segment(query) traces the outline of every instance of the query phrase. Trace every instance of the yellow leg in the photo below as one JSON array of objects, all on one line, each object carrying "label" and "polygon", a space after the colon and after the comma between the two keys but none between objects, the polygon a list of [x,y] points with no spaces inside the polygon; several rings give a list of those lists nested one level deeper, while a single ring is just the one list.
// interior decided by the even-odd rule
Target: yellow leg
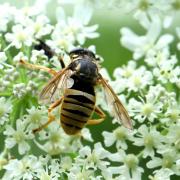
[{"label": "yellow leg", "polygon": [[85,125],[95,125],[100,123],[104,121],[105,120],[105,116],[106,116],[104,112],[97,106],[95,108],[95,112],[101,117],[98,119],[92,119],[88,120],[87,124]]},{"label": "yellow leg", "polygon": [[32,64],[31,64],[23,60],[20,60],[20,64],[21,64],[25,66],[30,69],[34,69],[41,70],[45,71],[52,75],[56,75],[58,73],[54,70],[43,66]]},{"label": "yellow leg", "polygon": [[51,105],[50,106],[48,109],[48,121],[44,124],[40,126],[40,127],[33,130],[33,133],[36,133],[40,131],[44,128],[48,126],[49,124],[55,120],[54,114],[53,116],[51,113],[51,111],[55,108],[61,104],[64,97],[60,97],[62,98],[58,100]]}]

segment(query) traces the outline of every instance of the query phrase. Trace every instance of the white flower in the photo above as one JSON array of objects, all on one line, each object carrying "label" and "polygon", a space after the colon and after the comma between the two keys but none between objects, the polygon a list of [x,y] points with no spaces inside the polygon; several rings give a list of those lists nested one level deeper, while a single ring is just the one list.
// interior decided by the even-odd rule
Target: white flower
[{"label": "white flower", "polygon": [[137,63],[135,61],[131,60],[129,60],[127,65],[123,65],[122,67],[119,67],[115,69],[113,75],[116,79],[123,78],[127,78],[127,79],[132,76],[134,71],[135,71],[137,67]]},{"label": "white flower", "polygon": [[6,171],[3,177],[3,180],[10,179],[18,180],[21,179],[25,179],[30,180],[34,178],[39,171],[41,171],[42,167],[41,163],[38,160],[36,156],[31,155],[29,156],[24,156],[21,160],[15,159],[10,160],[9,162],[4,168]]},{"label": "white flower", "polygon": [[92,12],[93,12],[91,7],[87,4],[81,4],[76,6],[75,6],[74,10],[73,15],[72,17],[67,18],[67,27],[64,28],[66,34],[67,32],[72,33],[75,38],[80,44],[84,44],[85,39],[88,38],[94,38],[98,37],[99,34],[95,32],[99,25],[87,26],[92,16]]},{"label": "white flower", "polygon": [[156,157],[155,157],[146,164],[148,168],[155,168],[159,167],[159,170],[166,168],[172,170],[173,173],[172,174],[180,175],[180,173],[177,166],[176,167],[176,162],[180,157],[179,153],[178,155],[174,150],[172,150],[167,152],[163,154],[162,153],[162,158]]},{"label": "white flower", "polygon": [[55,28],[51,35],[52,40],[47,40],[47,44],[55,50],[55,52],[59,53],[61,51],[58,49],[63,49],[67,51],[69,51],[73,49],[74,47],[74,37],[70,35],[72,34],[69,34],[65,35],[60,33],[62,33],[62,29],[60,28],[62,28],[58,23],[55,27]]},{"label": "white flower", "polygon": [[115,142],[116,144],[116,148],[118,149],[122,148],[122,149],[126,150],[128,146],[127,147],[127,142],[126,142],[132,135],[132,134],[127,128],[121,127],[116,128],[115,131],[114,129],[112,133],[110,132],[105,131],[101,134],[104,136],[104,142],[107,147],[112,146]]},{"label": "white flower", "polygon": [[84,166],[88,169],[94,169],[96,171],[98,169],[100,169],[102,171],[102,175],[104,173],[106,173],[107,165],[109,165],[109,162],[103,159],[108,158],[109,152],[104,149],[101,144],[102,143],[97,143],[94,145],[94,149],[90,150],[92,149],[88,146],[85,146],[81,148],[79,152],[79,156],[76,160],[77,164],[82,165],[86,165]]},{"label": "white flower", "polygon": [[64,157],[62,157],[61,160],[60,165],[59,165],[61,169],[60,170],[61,173],[64,172],[70,171],[70,169],[72,166],[72,159],[68,156]]},{"label": "white flower", "polygon": [[24,83],[21,83],[13,85],[13,92],[14,96],[18,97],[16,98],[21,98],[27,93],[26,86]]},{"label": "white flower", "polygon": [[12,46],[14,46],[18,49],[19,49],[23,46],[21,45],[31,46],[33,41],[34,41],[33,36],[33,32],[28,27],[24,28],[23,27],[23,26],[19,24],[12,26],[12,33],[7,33],[5,36],[6,40],[12,44]]},{"label": "white flower", "polygon": [[23,52],[19,52],[16,56],[15,55],[13,59],[14,63],[16,63],[17,64],[21,59],[27,61],[28,59],[28,58]]},{"label": "white flower", "polygon": [[168,60],[170,56],[170,52],[168,47],[165,47],[165,48],[155,51],[157,50],[152,49],[147,52],[146,57],[144,61],[150,66],[157,67],[159,66]]},{"label": "white flower", "polygon": [[175,123],[177,123],[177,125],[180,124],[180,111],[179,106],[177,102],[174,103],[174,102],[170,103],[169,102],[165,115],[165,117],[161,119],[161,122],[167,124],[169,126],[170,126]]},{"label": "white flower", "polygon": [[148,121],[153,122],[158,116],[158,114],[160,114],[162,110],[163,105],[162,102],[158,101],[159,96],[158,92],[154,91],[150,86],[150,89],[148,93],[144,98],[145,99],[140,98],[140,101],[135,100],[137,99],[131,98],[129,101],[129,110],[132,116],[140,122],[142,123],[145,119],[150,120]]},{"label": "white flower", "polygon": [[[43,131],[43,130],[40,132],[39,133],[40,136],[38,141],[34,140],[37,146],[42,150],[48,153],[48,154],[55,155],[64,152],[68,153],[69,151],[70,153],[72,149],[71,144],[72,137],[66,135],[60,126],[57,122],[52,122],[48,127],[48,131]],[[76,145],[77,147],[77,144]]]},{"label": "white flower", "polygon": [[8,27],[8,23],[12,20],[12,13],[14,9],[15,8],[11,6],[7,3],[3,3],[5,4],[1,4],[0,7],[0,13],[1,11],[0,18],[1,25],[0,28],[0,32],[4,32],[6,31]]},{"label": "white flower", "polygon": [[144,146],[144,150],[142,151],[144,159],[145,158],[151,155],[151,158],[153,158],[155,154],[154,150],[156,150],[153,148],[158,148],[164,141],[164,139],[160,133],[154,128],[156,127],[149,128],[145,125],[141,125],[136,134],[137,137],[132,138],[134,142],[133,144],[137,146]]},{"label": "white flower", "polygon": [[166,180],[170,180],[170,176],[173,175],[173,172],[169,169],[166,168],[164,169],[157,170],[153,172],[154,176],[151,176],[150,174],[149,179],[152,180],[163,180],[161,179]]},{"label": "white flower", "polygon": [[27,85],[26,90],[26,91],[31,93],[32,95],[36,95],[37,94],[37,90],[36,92],[38,85],[38,84],[31,80],[30,80]]},{"label": "white flower", "polygon": [[87,168],[87,170],[84,168],[79,167],[79,166],[76,165],[71,168],[69,173],[67,174],[68,178],[68,179],[75,180],[88,180],[92,177],[94,177],[94,173],[93,170],[88,170]]},{"label": "white flower", "polygon": [[151,24],[150,22],[147,28],[147,32],[146,35],[140,36],[139,36],[133,32],[128,28],[122,28],[121,31],[122,36],[121,41],[122,45],[129,49],[129,50],[133,51],[133,57],[134,59],[138,59],[144,56],[145,56],[148,51],[153,49],[158,50],[160,50],[169,45],[173,40],[173,36],[169,34],[165,34],[161,36],[160,37],[161,27],[161,23],[160,19],[157,15],[153,15],[152,17],[151,15]]},{"label": "white flower", "polygon": [[0,126],[2,126],[5,122],[9,120],[9,114],[11,113],[12,109],[12,104],[10,100],[8,100],[4,97],[0,97]]},{"label": "white flower", "polygon": [[49,20],[46,16],[42,15],[40,15],[36,17],[35,21],[31,20],[28,25],[29,27],[30,25],[31,31],[32,31],[34,35],[37,39],[42,38],[42,36],[48,35],[52,30],[54,28],[49,24]]},{"label": "white flower", "polygon": [[47,108],[44,106],[40,106],[37,108],[33,106],[29,109],[27,109],[28,115],[25,115],[24,120],[25,118],[25,122],[29,125],[28,126],[29,131],[33,131],[32,130],[39,127],[40,125],[45,123],[45,121],[46,123],[48,118],[47,113]]},{"label": "white flower", "polygon": [[166,139],[165,143],[158,146],[157,152],[160,154],[169,153],[167,152],[176,151],[178,153],[180,149],[180,133],[179,131],[180,125],[176,124],[171,125],[169,128],[168,126],[168,131],[166,135]]},{"label": "white flower", "polygon": [[11,66],[6,69],[4,69],[4,75],[3,75],[1,79],[0,77],[0,91],[2,92],[6,92],[7,94],[10,93],[8,88],[12,86],[12,85],[11,83],[16,81],[18,79],[19,73],[13,66]]},{"label": "white flower", "polygon": [[108,158],[113,161],[117,162],[121,162],[124,164],[116,167],[109,167],[110,171],[114,174],[118,174],[122,175],[120,179],[122,178],[127,179],[137,180],[141,179],[141,176],[144,171],[143,168],[142,168],[138,166],[139,162],[139,160],[137,156],[133,154],[126,154],[123,150],[119,150],[118,152],[109,156]]},{"label": "white flower", "polygon": [[132,76],[130,76],[127,83],[128,83],[127,86],[128,87],[129,87],[128,91],[133,91],[137,92],[138,90],[143,89],[148,85],[151,85],[152,83],[152,79],[153,77],[151,72],[146,70],[147,69],[143,66],[141,66],[141,67],[137,69],[133,72]]},{"label": "white flower", "polygon": [[34,63],[32,64],[37,64],[37,63],[42,61],[43,60],[47,61],[47,57],[44,53],[44,50],[32,50],[32,54],[30,60],[30,62]]},{"label": "white flower", "polygon": [[81,131],[81,132],[83,139],[87,140],[91,142],[93,142],[94,141],[92,137],[92,134],[91,134],[89,129],[87,128],[83,128]]},{"label": "white flower", "polygon": [[27,26],[29,22],[31,19],[32,18],[36,18],[34,17],[40,14],[44,14],[46,10],[47,6],[47,4],[48,4],[50,0],[44,0],[42,4],[42,1],[40,0],[36,0],[32,6],[25,6],[20,9],[15,8],[12,14],[13,14],[13,17],[16,24],[20,24],[24,26]]},{"label": "white flower", "polygon": [[43,166],[43,169],[40,169],[38,172],[35,177],[41,180],[49,180],[53,179],[54,180],[58,180],[60,176],[59,169],[59,161],[57,159],[53,159],[49,158],[47,162],[44,165],[44,161],[42,162],[41,160],[43,159],[39,158],[39,160]]},{"label": "white flower", "polygon": [[165,61],[162,62],[164,63],[159,64],[159,66],[155,68],[154,67],[153,73],[156,78],[163,83],[171,82],[172,83],[177,83],[179,82],[180,74],[180,68],[177,64],[177,58],[174,56],[171,57]]},{"label": "white flower", "polygon": [[68,51],[72,50],[74,47],[74,43],[77,42],[82,45],[88,37],[89,38],[94,38],[98,37],[98,33],[95,32],[98,26],[97,25],[89,26],[88,25],[89,22],[92,15],[92,10],[89,6],[85,6],[77,5],[79,6],[75,6],[74,12],[72,16],[73,17],[66,17],[64,10],[61,8],[58,9],[57,14],[57,18],[58,22],[55,27],[54,31],[52,33],[52,41],[48,41],[48,44],[55,49],[59,48],[64,49]]},{"label": "white flower", "polygon": [[30,150],[30,146],[27,141],[28,139],[32,139],[33,137],[33,135],[27,131],[26,130],[26,125],[22,120],[18,119],[16,122],[16,129],[13,129],[12,126],[8,125],[7,126],[5,132],[4,130],[4,135],[6,135],[5,143],[7,148],[11,149],[13,147],[17,144],[18,146],[18,151],[20,155],[21,153],[21,155],[26,153],[26,152]]},{"label": "white flower", "polygon": [[136,92],[140,90],[145,88],[147,86],[152,84],[153,77],[151,72],[146,69],[145,66],[141,66],[141,67],[136,69],[136,63],[132,61],[129,61],[128,65],[121,68],[116,68],[114,72],[114,76],[116,79],[113,84],[112,82],[113,89],[117,92],[121,93],[124,89],[127,89],[129,91],[134,91]]},{"label": "white flower", "polygon": [[5,63],[7,59],[7,57],[5,53],[6,52],[0,52],[0,70],[3,69]]}]

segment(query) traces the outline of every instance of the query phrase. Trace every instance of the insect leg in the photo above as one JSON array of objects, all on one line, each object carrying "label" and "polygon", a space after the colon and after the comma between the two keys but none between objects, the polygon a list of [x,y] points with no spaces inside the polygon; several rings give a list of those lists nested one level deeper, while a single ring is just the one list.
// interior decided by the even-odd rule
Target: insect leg
[{"label": "insect leg", "polygon": [[98,119],[92,119],[88,120],[87,124],[85,125],[95,125],[100,123],[104,121],[105,120],[105,116],[106,116],[104,112],[97,106],[95,106],[95,110],[94,111],[101,117]]},{"label": "insect leg", "polygon": [[40,39],[37,39],[37,40],[39,43],[34,46],[34,49],[39,50],[44,50],[45,55],[49,58],[47,59],[51,59],[55,54],[55,53],[45,42]]},{"label": "insect leg", "polygon": [[62,68],[65,68],[65,66],[63,58],[60,56],[58,57],[60,58],[58,58]]},{"label": "insect leg", "polygon": [[[54,50],[53,50],[43,41],[39,39],[38,40],[39,44],[35,45],[35,49],[38,50],[42,50],[40,49],[44,50],[46,57],[47,55],[49,59],[53,57],[55,55],[57,55]],[[58,59],[60,63],[62,68],[65,68],[65,65],[62,57],[60,56],[58,56]]]},{"label": "insect leg", "polygon": [[52,75],[56,75],[58,73],[54,70],[43,66],[31,64],[23,60],[20,60],[19,63],[23,65],[24,66],[25,66],[30,69],[34,69],[41,70],[45,71]]},{"label": "insect leg", "polygon": [[42,125],[38,128],[33,130],[33,133],[35,133],[42,130],[43,128],[47,127],[50,123],[54,121],[55,119],[54,115],[51,114],[51,111],[55,108],[61,104],[64,97],[61,97],[60,99],[55,102],[51,105],[50,106],[48,109],[48,121],[44,124]]}]

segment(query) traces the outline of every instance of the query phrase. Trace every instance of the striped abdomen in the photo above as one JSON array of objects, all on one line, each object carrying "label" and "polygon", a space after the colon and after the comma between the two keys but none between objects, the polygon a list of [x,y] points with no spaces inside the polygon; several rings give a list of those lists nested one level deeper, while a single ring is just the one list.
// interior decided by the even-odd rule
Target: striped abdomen
[{"label": "striped abdomen", "polygon": [[95,95],[83,91],[74,89],[66,89],[64,93],[64,99],[61,108],[61,114],[60,118],[61,124],[65,132],[70,135],[77,134],[85,125],[90,118],[93,112],[95,104]]}]

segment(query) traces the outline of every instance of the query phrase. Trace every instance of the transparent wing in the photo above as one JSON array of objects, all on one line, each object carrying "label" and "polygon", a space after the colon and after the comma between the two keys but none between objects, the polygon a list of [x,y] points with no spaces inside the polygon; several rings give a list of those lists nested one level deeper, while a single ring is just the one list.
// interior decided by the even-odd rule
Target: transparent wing
[{"label": "transparent wing", "polygon": [[73,84],[74,83],[69,81],[73,80],[70,77],[72,73],[72,71],[68,69],[65,68],[52,78],[45,87],[44,87],[39,96],[40,101],[44,103],[48,103],[53,102],[58,99],[59,99],[63,92],[66,88],[70,87],[70,84],[68,83],[71,83],[71,87]]},{"label": "transparent wing", "polygon": [[114,115],[117,120],[121,121],[124,126],[129,129],[132,129],[132,123],[127,111],[115,93],[111,87],[101,75],[99,73],[100,78],[100,82],[102,85],[104,89],[107,103],[112,107],[112,110]]}]

